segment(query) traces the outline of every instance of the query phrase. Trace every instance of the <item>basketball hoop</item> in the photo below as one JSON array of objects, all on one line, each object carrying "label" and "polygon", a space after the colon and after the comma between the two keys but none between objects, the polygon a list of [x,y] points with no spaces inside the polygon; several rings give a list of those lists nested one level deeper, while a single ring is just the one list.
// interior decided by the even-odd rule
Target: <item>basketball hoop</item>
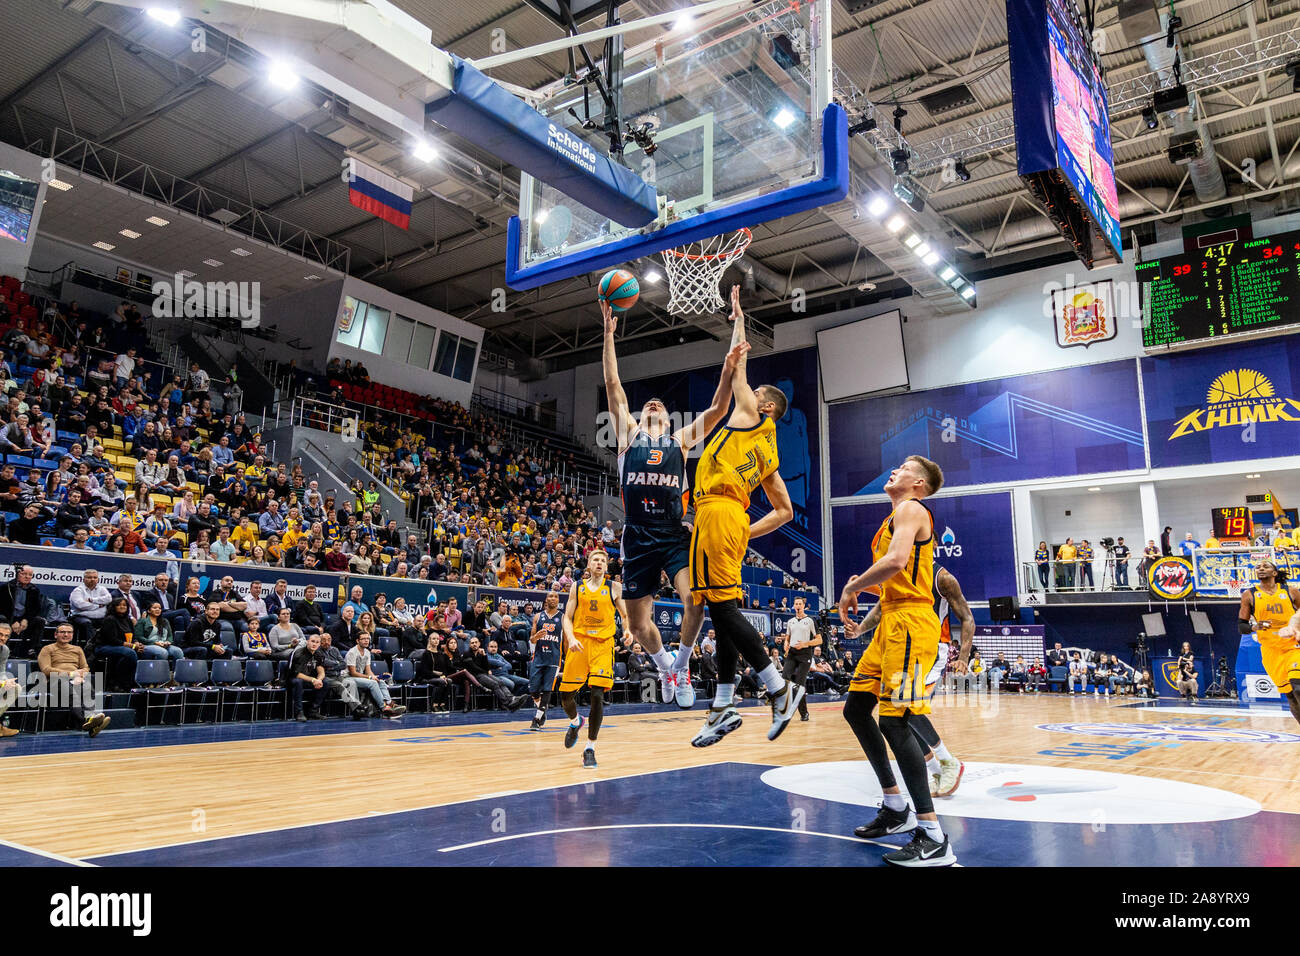
[{"label": "basketball hoop", "polygon": [[670,294],[667,310],[673,314],[702,314],[722,311],[728,306],[720,292],[720,282],[728,266],[745,252],[752,238],[749,228],[742,228],[734,233],[715,236],[676,248],[665,249],[662,253]]}]

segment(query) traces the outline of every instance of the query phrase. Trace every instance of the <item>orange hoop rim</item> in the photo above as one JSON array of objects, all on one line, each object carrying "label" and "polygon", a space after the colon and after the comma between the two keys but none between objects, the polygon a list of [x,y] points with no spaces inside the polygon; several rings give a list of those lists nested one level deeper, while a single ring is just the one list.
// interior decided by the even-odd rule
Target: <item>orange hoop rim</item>
[{"label": "orange hoop rim", "polygon": [[727,250],[710,254],[694,254],[683,252],[676,248],[663,249],[663,253],[681,259],[685,259],[693,261],[711,261],[734,256],[743,253],[752,240],[752,232],[747,226],[736,231],[737,235],[744,233],[744,242],[739,249]]}]

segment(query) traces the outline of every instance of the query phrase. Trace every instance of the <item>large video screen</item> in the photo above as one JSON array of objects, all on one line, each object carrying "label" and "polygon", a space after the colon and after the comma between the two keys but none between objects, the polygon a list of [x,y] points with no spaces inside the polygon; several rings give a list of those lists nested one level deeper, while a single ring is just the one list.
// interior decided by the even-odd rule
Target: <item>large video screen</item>
[{"label": "large video screen", "polygon": [[1274,329],[1300,323],[1300,231],[1216,243],[1191,253],[1136,264],[1136,272],[1143,298],[1143,344],[1146,349]]},{"label": "large video screen", "polygon": [[1073,0],[1007,0],[1007,17],[1018,172],[1041,201],[1079,207],[1077,212],[1058,208],[1057,220],[1085,262],[1092,263],[1091,235],[1097,235],[1122,259],[1118,198],[1108,116],[1108,100],[1104,79]]},{"label": "large video screen", "polygon": [[1065,174],[1111,246],[1120,253],[1119,207],[1108,116],[1108,99],[1102,78],[1083,36],[1064,6],[1072,0],[1048,0],[1047,26],[1050,43],[1054,122],[1058,166]]},{"label": "large video screen", "polygon": [[32,219],[39,186],[37,182],[19,176],[7,170],[0,170],[0,237],[20,242],[26,242]]}]

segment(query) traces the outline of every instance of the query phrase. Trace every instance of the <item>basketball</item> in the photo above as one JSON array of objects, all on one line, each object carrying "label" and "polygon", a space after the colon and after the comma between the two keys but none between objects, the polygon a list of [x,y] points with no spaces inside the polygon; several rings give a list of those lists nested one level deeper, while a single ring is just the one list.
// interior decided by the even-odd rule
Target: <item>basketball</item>
[{"label": "basketball", "polygon": [[639,295],[639,285],[637,279],[631,272],[624,270],[611,270],[604,275],[599,284],[599,298],[608,302],[614,312],[625,312],[634,305]]}]

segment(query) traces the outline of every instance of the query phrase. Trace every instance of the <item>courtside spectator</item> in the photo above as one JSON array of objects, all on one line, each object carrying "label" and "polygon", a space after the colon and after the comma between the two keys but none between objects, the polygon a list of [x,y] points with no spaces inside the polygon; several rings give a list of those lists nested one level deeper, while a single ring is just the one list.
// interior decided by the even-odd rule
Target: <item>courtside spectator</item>
[{"label": "courtside spectator", "polygon": [[289,663],[288,680],[294,719],[300,721],[322,719],[321,709],[325,698],[325,661],[321,651],[321,637],[312,633],[295,652]]},{"label": "courtside spectator", "polygon": [[345,657],[348,674],[356,683],[359,694],[368,694],[383,718],[401,717],[406,711],[405,707],[393,704],[387,685],[376,676],[372,668],[369,635],[362,632],[355,646],[348,651]]},{"label": "courtside spectator", "polygon": [[66,707],[93,739],[111,722],[109,717],[92,709],[94,697],[92,690],[85,682],[91,671],[83,650],[73,643],[73,627],[65,622],[58,625],[54,642],[41,648],[37,661],[38,669],[50,681],[48,705]]}]

